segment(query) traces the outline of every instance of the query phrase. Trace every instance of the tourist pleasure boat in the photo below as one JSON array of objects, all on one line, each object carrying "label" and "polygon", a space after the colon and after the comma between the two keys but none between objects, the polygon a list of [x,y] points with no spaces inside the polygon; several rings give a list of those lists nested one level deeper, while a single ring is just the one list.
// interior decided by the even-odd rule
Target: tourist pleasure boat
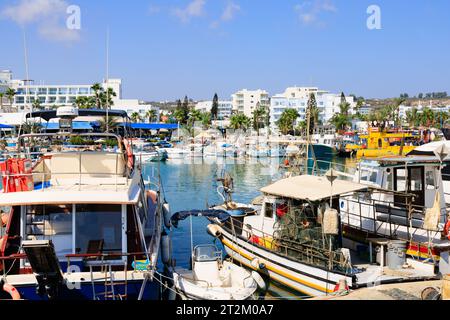
[{"label": "tourist pleasure boat", "polygon": [[258,288],[258,286],[250,271],[238,266],[227,260],[223,261],[222,256],[222,251],[219,251],[215,245],[201,245],[195,247],[192,256],[192,270],[177,268],[173,271],[174,285],[177,291],[183,299],[202,300],[246,300],[251,298]]},{"label": "tourist pleasure boat", "polygon": [[356,150],[356,155],[358,159],[363,158],[373,158],[391,156],[400,156],[405,155],[414,150],[419,144],[420,136],[415,136],[410,133],[402,132],[392,132],[382,131],[378,128],[369,128],[367,135],[360,135],[360,142],[358,145],[352,144],[347,145],[346,149]]},{"label": "tourist pleasure boat", "polygon": [[[105,133],[73,134],[71,130],[71,123],[74,118],[107,116],[105,110],[78,110],[70,107],[62,110],[37,112],[27,115],[27,119],[39,118],[45,121],[59,117],[61,127],[66,131],[53,134],[31,134],[19,136],[17,153],[12,154],[1,164],[3,189],[0,195],[0,205],[2,209],[0,250],[1,284],[3,290],[14,288],[14,298],[34,300],[59,299],[89,300],[126,299],[158,299],[159,287],[154,279],[161,239],[163,202],[159,195],[159,190],[146,190],[140,167],[135,161],[130,140],[115,134]],[[126,112],[110,110],[108,115],[127,118]],[[94,141],[105,140],[116,146],[113,150]],[[74,141],[84,141],[83,145],[67,147]],[[34,165],[31,161],[32,156],[38,159]],[[11,298],[3,291],[2,298]]]},{"label": "tourist pleasure boat", "polygon": [[[372,256],[360,250],[354,250],[343,245],[343,232],[340,222],[340,198],[351,196],[357,192],[367,192],[369,186],[349,181],[329,179],[325,177],[304,175],[280,180],[261,189],[262,195],[261,204],[252,211],[243,211],[241,215],[233,215],[229,220],[209,218],[212,224],[208,226],[208,232],[222,242],[227,253],[232,259],[289,288],[311,297],[335,294],[336,291],[372,286],[378,284],[436,278],[435,271],[413,260],[397,258],[402,251],[387,256],[388,268],[384,264],[384,258],[378,266]],[[212,207],[220,210],[224,205]]]}]

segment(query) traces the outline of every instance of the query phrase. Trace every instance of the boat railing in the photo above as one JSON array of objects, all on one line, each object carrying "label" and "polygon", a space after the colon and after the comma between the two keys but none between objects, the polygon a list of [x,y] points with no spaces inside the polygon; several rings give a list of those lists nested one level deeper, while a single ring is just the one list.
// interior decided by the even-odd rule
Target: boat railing
[{"label": "boat railing", "polygon": [[[329,246],[329,242],[322,239],[324,243],[323,247],[316,246],[305,241],[304,243],[284,237],[276,237],[276,230],[272,235],[244,223],[238,219],[231,217],[230,220],[231,222],[229,227],[232,231],[233,237],[237,237],[241,230],[242,237],[246,238],[246,242],[259,247],[276,252],[278,254],[297,261],[313,265],[319,265],[330,270],[338,270],[346,272],[352,269],[352,267],[341,250],[334,250]],[[244,233],[248,234],[246,237]],[[252,249],[247,249],[251,251]]]},{"label": "boat railing", "polygon": [[[130,181],[134,178],[129,176],[128,171],[123,154],[112,152],[69,152],[67,153],[57,153],[41,156],[33,167],[33,172],[29,173],[2,173],[2,177],[6,183],[3,187],[5,191],[13,192],[10,188],[8,191],[10,179],[25,178],[29,178],[31,183],[35,185],[34,189],[29,191],[38,190],[43,192],[51,187],[53,183],[59,186],[77,186],[79,191],[83,191],[83,186],[102,185],[114,186],[116,192],[121,185],[130,186]],[[54,161],[57,157],[59,162]]]},{"label": "boat railing", "polygon": [[[352,195],[340,197],[344,203],[341,207],[341,223],[356,229],[360,231],[373,233],[383,237],[393,238],[405,241],[413,241],[414,236],[420,231],[426,231],[423,227],[425,216],[426,207],[412,203],[412,199],[415,195],[392,191],[375,189],[370,192],[358,192]],[[398,198],[404,198],[403,202],[376,199],[376,194],[381,194],[394,196]],[[444,221],[447,216],[450,212],[450,206],[447,204],[445,208],[441,208],[441,212],[439,222]],[[431,238],[439,237],[443,225],[439,223],[438,230],[429,232],[428,235]],[[398,232],[401,227],[406,230],[406,236]],[[388,229],[388,234],[379,231],[383,228]]]}]

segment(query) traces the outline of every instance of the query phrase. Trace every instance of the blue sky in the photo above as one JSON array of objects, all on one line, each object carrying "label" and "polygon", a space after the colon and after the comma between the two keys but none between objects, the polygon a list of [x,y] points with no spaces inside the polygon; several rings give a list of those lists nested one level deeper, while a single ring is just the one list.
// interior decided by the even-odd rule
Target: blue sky
[{"label": "blue sky", "polygon": [[[404,92],[411,94],[433,91],[450,91],[450,2],[446,0],[248,0],[134,0],[126,1],[90,0],[1,0],[0,5],[0,69],[13,69],[16,78],[25,78],[22,28],[26,30],[29,58],[30,79],[47,83],[81,84],[101,81],[106,75],[105,41],[108,25],[110,30],[110,78],[123,78],[125,97],[149,100],[171,100],[187,95],[195,99],[211,99],[216,91],[222,99],[242,88],[268,90],[270,94],[280,93],[288,86],[314,85],[330,91],[352,93],[366,97],[392,97]],[[382,30],[369,30],[366,25],[368,5],[377,4],[381,10]],[[68,5],[78,5],[81,10],[81,29],[73,31],[65,27],[68,15],[65,11]]]}]

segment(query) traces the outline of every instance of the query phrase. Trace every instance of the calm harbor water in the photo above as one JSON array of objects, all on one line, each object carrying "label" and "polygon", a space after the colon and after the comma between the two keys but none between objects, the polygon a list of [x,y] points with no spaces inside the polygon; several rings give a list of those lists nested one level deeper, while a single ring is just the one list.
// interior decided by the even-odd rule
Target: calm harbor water
[{"label": "calm harbor water", "polygon": [[[255,159],[249,160],[211,159],[207,159],[179,160],[170,160],[165,163],[155,163],[147,164],[144,169],[144,177],[150,175],[155,171],[159,171],[164,188],[166,200],[170,203],[172,214],[181,211],[195,209],[205,209],[209,205],[222,203],[223,201],[216,190],[219,185],[216,180],[225,170],[234,178],[234,189],[233,200],[242,203],[249,203],[260,194],[259,189],[270,183],[282,177],[282,171],[279,167],[279,159]],[[180,222],[178,228],[174,229],[171,234],[173,246],[173,255],[178,266],[189,267],[189,261],[191,252],[190,233],[190,219]],[[220,249],[222,245],[206,232],[208,222],[206,218],[193,218],[193,245],[215,243]],[[295,299],[297,294],[292,292],[285,288],[281,288],[277,285],[271,284],[266,299],[277,298]],[[344,159],[335,158],[333,162],[344,163]]]}]

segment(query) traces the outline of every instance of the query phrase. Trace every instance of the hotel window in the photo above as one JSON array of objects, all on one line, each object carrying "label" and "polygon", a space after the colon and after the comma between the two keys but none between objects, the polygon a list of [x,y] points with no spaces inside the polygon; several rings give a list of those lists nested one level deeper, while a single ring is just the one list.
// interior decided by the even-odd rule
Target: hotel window
[{"label": "hotel window", "polygon": [[57,88],[49,88],[48,94],[52,95],[56,95],[57,93]]},{"label": "hotel window", "polygon": [[25,94],[25,90],[22,88],[20,88],[16,90],[16,95],[21,95]]},{"label": "hotel window", "polygon": [[36,91],[36,88],[29,88],[28,91],[29,94],[35,95]]},{"label": "hotel window", "polygon": [[58,103],[66,103],[67,100],[66,97],[61,97],[58,99]]},{"label": "hotel window", "polygon": [[16,97],[15,99],[17,104],[23,104],[24,102],[24,97]]},{"label": "hotel window", "polygon": [[46,95],[47,93],[47,88],[39,88],[38,91],[38,95]]},{"label": "hotel window", "polygon": [[40,103],[42,104],[46,102],[46,97],[41,96],[39,97],[38,98]]},{"label": "hotel window", "polygon": [[89,94],[89,88],[79,88],[79,94],[81,95],[85,95]]},{"label": "hotel window", "polygon": [[71,96],[71,97],[68,98],[68,103],[74,103],[76,101],[76,97]]},{"label": "hotel window", "polygon": [[69,94],[71,94],[76,95],[78,92],[78,88],[69,88]]},{"label": "hotel window", "polygon": [[49,96],[48,103],[55,103],[56,99],[56,97],[50,97]]},{"label": "hotel window", "polygon": [[67,88],[59,88],[58,93],[58,94],[65,95],[67,94]]}]

